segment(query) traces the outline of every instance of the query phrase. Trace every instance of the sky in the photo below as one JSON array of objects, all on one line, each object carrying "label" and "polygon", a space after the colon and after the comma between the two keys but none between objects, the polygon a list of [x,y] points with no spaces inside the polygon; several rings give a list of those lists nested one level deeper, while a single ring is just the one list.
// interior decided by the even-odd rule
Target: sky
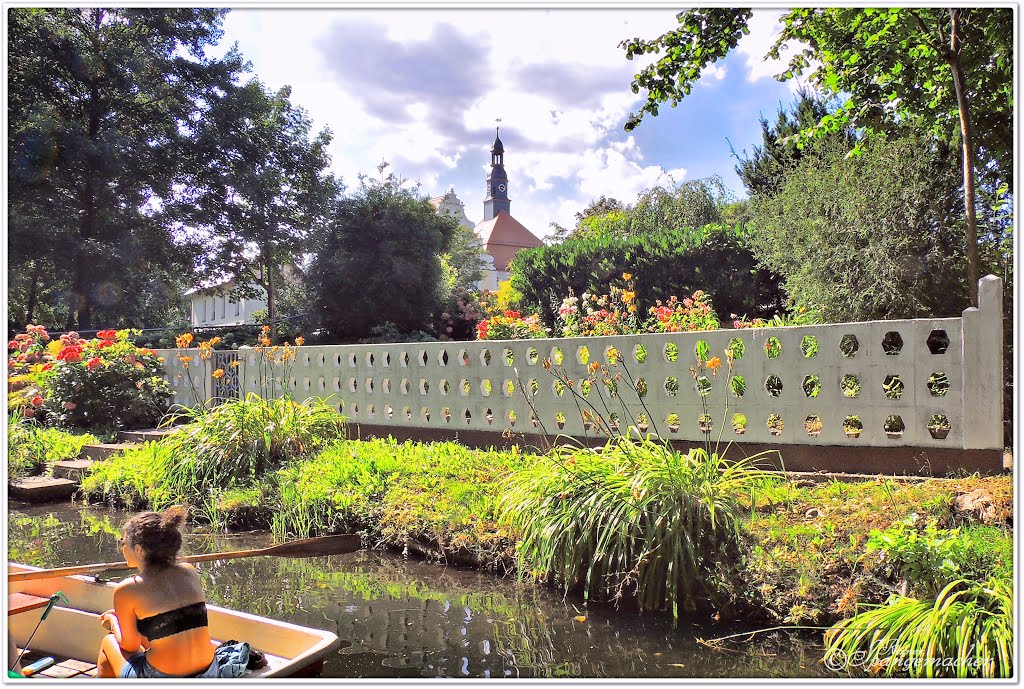
[{"label": "sky", "polygon": [[551,234],[553,222],[572,228],[576,213],[603,194],[631,204],[647,188],[718,175],[738,197],[744,196],[729,144],[739,153],[760,142],[759,115],[773,119],[779,106],[791,103],[796,85],[773,80],[785,64],[762,59],[780,30],[781,9],[756,9],[748,34],[727,58],[707,68],[696,88],[676,108],[662,107],[657,118],[648,117],[629,135],[622,128],[628,115],[638,110],[644,96],[631,93],[630,82],[644,62],[627,60],[618,43],[632,37],[653,38],[676,26],[675,9],[384,9],[284,9],[258,8],[232,9],[225,21],[222,48],[236,42],[255,76],[271,89],[291,85],[293,102],[307,110],[316,131],[326,127],[333,131],[332,168],[350,190],[358,186],[359,173],[376,176],[379,164],[419,185],[422,195],[438,196],[453,188],[473,224],[483,220],[483,198],[496,126],[500,126],[513,216],[541,238]]}]

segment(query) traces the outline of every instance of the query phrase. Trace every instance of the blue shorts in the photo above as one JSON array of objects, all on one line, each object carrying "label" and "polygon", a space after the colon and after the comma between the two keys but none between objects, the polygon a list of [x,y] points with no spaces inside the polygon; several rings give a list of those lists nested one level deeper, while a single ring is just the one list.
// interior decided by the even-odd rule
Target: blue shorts
[{"label": "blue shorts", "polygon": [[[148,661],[146,654],[142,652],[129,657],[120,674],[120,678],[179,678],[184,676],[167,674],[153,667]],[[219,677],[219,665],[216,657],[207,669],[197,674],[186,676],[196,678],[212,678]]]}]

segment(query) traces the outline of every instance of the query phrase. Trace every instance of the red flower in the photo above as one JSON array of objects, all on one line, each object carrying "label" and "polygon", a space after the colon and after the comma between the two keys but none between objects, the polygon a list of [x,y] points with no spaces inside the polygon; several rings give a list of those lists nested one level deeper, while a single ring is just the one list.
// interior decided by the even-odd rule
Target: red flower
[{"label": "red flower", "polygon": [[31,403],[34,407],[40,407],[43,403],[43,397],[37,395],[32,398]]},{"label": "red flower", "polygon": [[19,346],[17,341],[13,340],[8,342],[8,347],[10,349],[17,349]]},{"label": "red flower", "polygon": [[98,348],[105,348],[113,345],[116,343],[112,340],[108,339],[103,339],[98,346]]},{"label": "red flower", "polygon": [[52,361],[47,363],[42,366],[42,371],[47,371],[51,370],[53,367]]},{"label": "red flower", "polygon": [[97,332],[97,338],[104,340],[113,340],[117,335],[117,331],[112,329],[108,329]]},{"label": "red flower", "polygon": [[98,357],[94,357],[88,361],[87,366],[88,370],[94,370],[102,365],[102,360]]},{"label": "red flower", "polygon": [[70,363],[81,361],[82,348],[77,346],[65,346],[57,356],[58,360]]},{"label": "red flower", "polygon": [[507,310],[504,314],[506,318],[517,319],[521,318],[520,312],[512,310]]}]

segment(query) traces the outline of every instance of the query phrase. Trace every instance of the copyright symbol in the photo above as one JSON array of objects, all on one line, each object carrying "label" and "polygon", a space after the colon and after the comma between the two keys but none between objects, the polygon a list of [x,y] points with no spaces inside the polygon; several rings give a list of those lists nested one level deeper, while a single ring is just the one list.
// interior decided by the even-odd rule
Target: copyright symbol
[{"label": "copyright symbol", "polygon": [[843,670],[847,667],[848,661],[847,654],[842,650],[836,650],[824,657],[824,664],[827,669],[831,671],[836,672]]}]

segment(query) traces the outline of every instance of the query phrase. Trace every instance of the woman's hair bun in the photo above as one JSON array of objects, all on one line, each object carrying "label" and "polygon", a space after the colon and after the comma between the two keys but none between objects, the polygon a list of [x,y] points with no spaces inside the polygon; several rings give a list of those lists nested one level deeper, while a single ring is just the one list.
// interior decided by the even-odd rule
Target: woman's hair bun
[{"label": "woman's hair bun", "polygon": [[177,505],[167,509],[162,513],[161,520],[161,526],[169,526],[177,528],[185,522],[187,515],[187,509],[183,506]]}]

